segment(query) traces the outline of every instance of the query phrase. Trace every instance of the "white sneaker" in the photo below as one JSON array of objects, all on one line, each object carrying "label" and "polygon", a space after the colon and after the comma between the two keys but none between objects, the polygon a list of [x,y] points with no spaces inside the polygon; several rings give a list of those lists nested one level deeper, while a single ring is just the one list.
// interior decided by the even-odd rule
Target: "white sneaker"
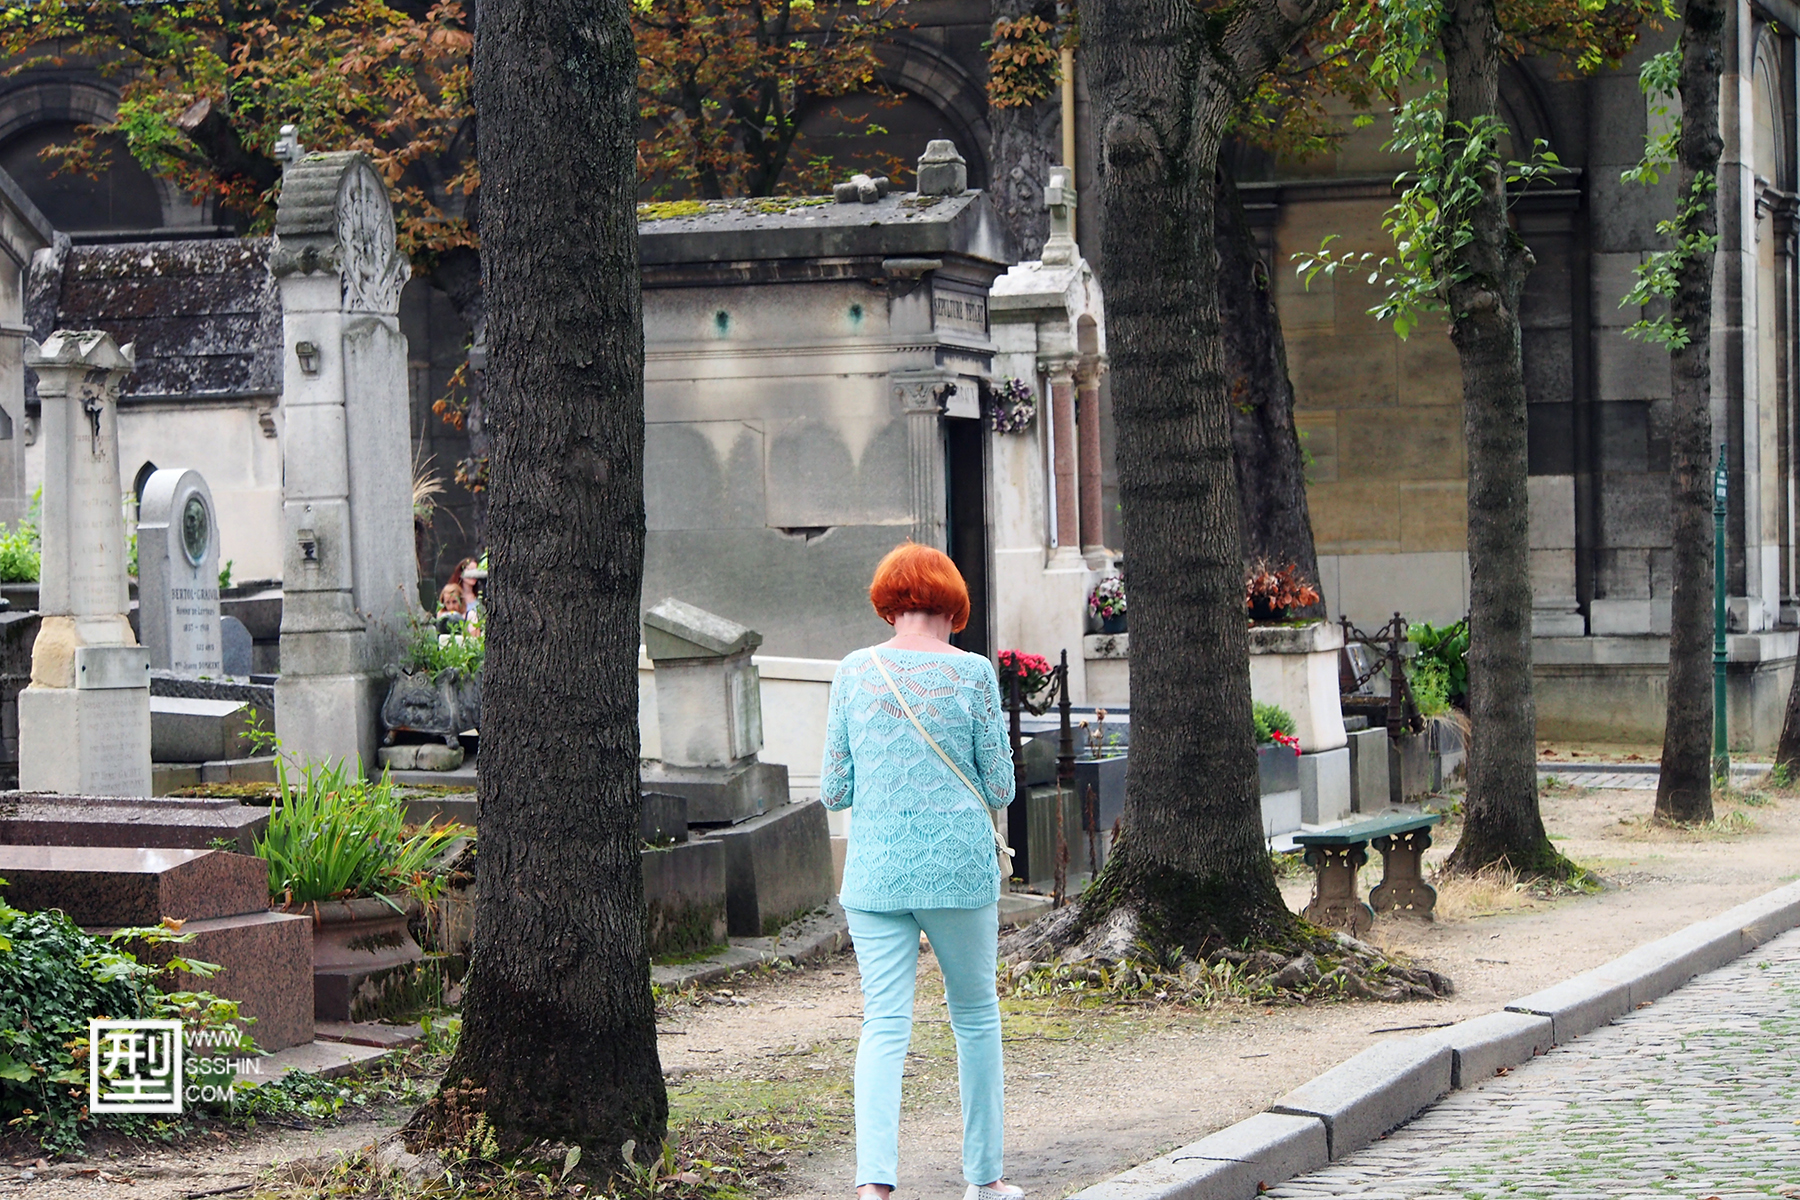
[{"label": "white sneaker", "polygon": [[969,1184],[964,1194],[964,1200],[1017,1200],[1026,1194],[1023,1188],[1002,1181],[992,1186]]}]

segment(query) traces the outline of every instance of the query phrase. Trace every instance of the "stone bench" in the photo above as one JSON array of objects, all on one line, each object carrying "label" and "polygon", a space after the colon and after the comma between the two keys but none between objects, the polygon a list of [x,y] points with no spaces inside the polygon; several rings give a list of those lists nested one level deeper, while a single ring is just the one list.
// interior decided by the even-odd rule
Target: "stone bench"
[{"label": "stone bench", "polygon": [[[1317,924],[1346,930],[1359,937],[1372,925],[1374,912],[1401,911],[1430,919],[1435,908],[1436,892],[1423,878],[1422,854],[1431,845],[1430,828],[1442,819],[1437,813],[1399,814],[1376,817],[1343,825],[1329,830],[1295,835],[1294,841],[1305,848],[1305,860],[1316,871],[1313,897],[1302,915]],[[1367,860],[1367,848],[1371,841],[1384,858],[1383,882],[1371,890],[1368,904],[1358,894],[1357,871]]]}]

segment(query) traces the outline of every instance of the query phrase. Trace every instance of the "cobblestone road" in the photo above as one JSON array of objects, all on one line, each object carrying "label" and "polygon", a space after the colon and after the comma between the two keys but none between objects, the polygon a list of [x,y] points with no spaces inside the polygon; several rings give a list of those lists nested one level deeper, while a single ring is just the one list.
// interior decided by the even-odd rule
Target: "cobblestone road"
[{"label": "cobblestone road", "polygon": [[1571,1200],[1680,1196],[1691,1198],[1800,1197],[1800,931],[1794,931],[1622,1019],[1473,1089],[1453,1093],[1402,1129],[1324,1170],[1291,1180],[1266,1194],[1271,1197],[1358,1197],[1362,1200],[1433,1200],[1538,1197]]}]

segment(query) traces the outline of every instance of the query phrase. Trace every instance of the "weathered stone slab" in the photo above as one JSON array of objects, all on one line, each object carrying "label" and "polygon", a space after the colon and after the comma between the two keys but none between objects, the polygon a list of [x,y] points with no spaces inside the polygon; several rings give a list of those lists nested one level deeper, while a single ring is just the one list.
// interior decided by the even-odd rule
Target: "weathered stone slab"
[{"label": "weathered stone slab", "polygon": [[156,762],[207,762],[241,757],[250,745],[245,738],[255,711],[249,704],[237,700],[180,698],[152,695],[150,699],[152,760]]},{"label": "weathered stone slab", "polygon": [[255,857],[212,850],[0,845],[0,877],[8,880],[7,899],[14,907],[28,911],[59,909],[84,928],[153,925],[168,917],[193,921],[265,911],[268,907],[268,864]]},{"label": "weathered stone slab", "polygon": [[1553,1019],[1555,1043],[1561,1044],[1610,1022],[1631,1009],[1629,984],[1610,978],[1602,967],[1507,1004],[1507,1011],[1536,1014]]},{"label": "weathered stone slab", "polygon": [[1302,801],[1302,823],[1308,825],[1328,825],[1344,820],[1352,813],[1350,751],[1346,745],[1329,750],[1302,754],[1297,761]]},{"label": "weathered stone slab", "polygon": [[1351,759],[1351,794],[1352,810],[1361,813],[1376,812],[1387,807],[1390,801],[1388,738],[1385,728],[1352,730],[1347,734]]},{"label": "weathered stone slab", "polygon": [[1516,1066],[1548,1050],[1555,1044],[1551,1018],[1527,1013],[1497,1012],[1463,1021],[1442,1031],[1423,1035],[1422,1040],[1440,1042],[1452,1050],[1452,1087],[1468,1087],[1493,1077],[1499,1070]]},{"label": "weathered stone slab", "polygon": [[709,831],[705,836],[726,846],[728,926],[732,937],[765,936],[832,899],[832,863],[826,811],[816,799],[787,805],[739,824]]},{"label": "weathered stone slab", "polygon": [[205,850],[221,837],[234,840],[239,854],[251,855],[255,838],[268,826],[268,808],[246,806],[233,799],[147,798],[139,799],[10,792],[0,794],[0,843],[11,845],[146,848]]},{"label": "weathered stone slab", "polygon": [[1275,1113],[1315,1117],[1325,1123],[1330,1157],[1334,1162],[1404,1123],[1451,1088],[1453,1053],[1448,1045],[1413,1037],[1380,1042],[1278,1099],[1269,1110]]},{"label": "weathered stone slab", "polygon": [[221,972],[205,980],[185,973],[176,973],[170,986],[209,991],[239,1003],[242,1014],[255,1020],[247,1029],[259,1048],[274,1052],[313,1040],[312,921],[305,916],[265,911],[185,922],[181,932],[195,935],[188,943],[149,946],[134,944],[130,948],[143,961],[161,964],[176,955],[221,965]]},{"label": "weathered stone slab", "polygon": [[647,931],[651,957],[688,953],[725,943],[727,936],[727,847],[716,839],[706,838],[641,851],[640,857],[647,908]]},{"label": "weathered stone slab", "polygon": [[1071,1200],[1250,1200],[1263,1189],[1327,1165],[1329,1161],[1326,1126],[1317,1117],[1262,1113],[1082,1190]]},{"label": "weathered stone slab", "polygon": [[688,821],[696,826],[741,822],[786,803],[788,796],[787,767],[780,764],[751,762],[725,768],[677,767],[664,762],[644,761],[639,765],[643,789],[683,796],[688,802]]}]

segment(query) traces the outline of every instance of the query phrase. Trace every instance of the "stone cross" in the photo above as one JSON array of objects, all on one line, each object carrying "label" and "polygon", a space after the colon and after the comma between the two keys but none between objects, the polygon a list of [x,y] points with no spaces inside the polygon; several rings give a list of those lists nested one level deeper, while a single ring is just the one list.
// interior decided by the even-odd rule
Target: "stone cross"
[{"label": "stone cross", "polygon": [[401,655],[409,616],[418,609],[412,509],[407,344],[398,322],[399,298],[411,269],[400,249],[386,185],[361,152],[300,153],[285,166],[270,263],[283,303],[284,512],[286,536],[280,679],[276,687],[276,728],[289,752],[373,764],[385,666]]},{"label": "stone cross", "polygon": [[1049,182],[1045,190],[1045,204],[1050,213],[1050,233],[1039,258],[1043,263],[1053,265],[1071,265],[1079,259],[1075,235],[1077,197],[1073,183],[1073,170],[1066,166],[1051,167]]},{"label": "stone cross", "polygon": [[116,411],[120,385],[135,365],[131,346],[120,348],[108,333],[56,331],[42,345],[27,339],[25,361],[37,374],[44,459],[40,593],[41,626],[33,648],[31,682],[19,695],[20,785],[23,790],[102,795],[148,796],[151,792],[149,653],[138,645],[130,627]]},{"label": "stone cross", "polygon": [[139,587],[139,630],[153,667],[195,677],[223,675],[223,646],[218,587],[219,544],[214,505],[205,479],[196,471],[168,467],[154,472],[146,482],[140,507],[138,527]]}]

